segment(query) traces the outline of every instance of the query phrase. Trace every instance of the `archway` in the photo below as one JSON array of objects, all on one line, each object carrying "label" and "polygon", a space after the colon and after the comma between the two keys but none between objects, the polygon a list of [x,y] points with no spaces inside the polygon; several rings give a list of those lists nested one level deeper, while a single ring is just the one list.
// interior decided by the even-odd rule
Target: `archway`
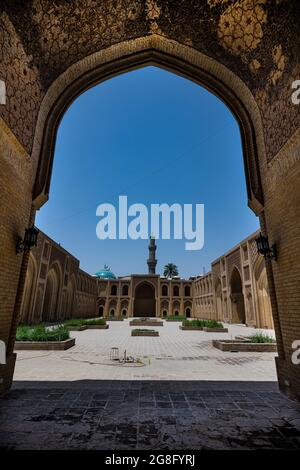
[{"label": "archway", "polygon": [[[151,59],[195,79],[201,80],[221,97],[220,89],[226,89],[223,100],[230,102],[240,120],[244,143],[244,152],[255,156],[252,162],[246,158],[246,173],[250,174],[249,191],[252,207],[256,205],[254,199],[258,200],[257,213],[262,209],[263,200],[256,196],[260,191],[260,182],[257,178],[258,158],[264,171],[264,187],[266,199],[266,217],[262,215],[263,227],[273,239],[280,239],[282,256],[275,269],[275,278],[280,310],[279,317],[271,265],[267,267],[275,321],[282,376],[281,384],[286,383],[291,388],[299,384],[290,362],[291,341],[299,336],[299,324],[293,320],[298,318],[299,292],[297,281],[299,277],[298,257],[290,258],[291,249],[295,249],[295,236],[291,228],[295,223],[295,209],[291,203],[291,196],[297,202],[299,171],[299,165],[293,160],[298,143],[299,110],[285,99],[292,72],[298,68],[298,56],[293,51],[296,44],[291,40],[285,47],[283,62],[290,64],[278,73],[272,72],[268,78],[262,65],[267,61],[266,54],[275,49],[281,30],[276,21],[276,15],[289,33],[298,22],[291,21],[296,2],[267,2],[257,24],[258,29],[268,16],[258,41],[248,42],[247,28],[239,21],[243,1],[229,6],[233,20],[228,35],[223,31],[225,2],[204,2],[196,8],[193,3],[185,2],[183,9],[170,2],[158,9],[156,2],[142,2],[136,10],[128,1],[118,7],[111,1],[104,9],[98,1],[99,15],[93,14],[94,4],[83,3],[78,12],[85,26],[64,31],[65,19],[71,16],[71,5],[55,5],[57,20],[55,49],[52,41],[45,37],[42,50],[28,34],[37,26],[36,19],[38,15],[40,31],[44,30],[49,21],[49,12],[38,5],[35,16],[30,14],[31,8],[16,7],[14,2],[5,2],[7,28],[2,28],[12,36],[11,45],[19,44],[15,62],[10,60],[11,48],[4,52],[3,67],[7,67],[8,86],[18,76],[23,64],[27,80],[19,80],[17,106],[9,104],[3,112],[4,119],[23,147],[31,154],[32,135],[36,126],[36,135],[29,170],[22,172],[30,158],[20,159],[21,170],[18,176],[16,170],[18,160],[7,146],[7,152],[12,154],[8,175],[17,175],[17,185],[22,189],[17,197],[6,190],[4,208],[14,205],[16,213],[5,226],[4,238],[10,245],[3,270],[9,284],[4,307],[7,320],[1,332],[8,345],[8,356],[12,356],[16,324],[18,320],[28,256],[24,256],[23,263],[15,259],[14,240],[18,231],[23,231],[25,222],[34,218],[34,212],[30,214],[31,200],[31,188],[29,182],[34,175],[38,164],[44,176],[51,173],[51,162],[48,157],[53,148],[53,140],[60,111],[68,105],[63,95],[67,88],[72,96],[96,82]],[[37,177],[36,205],[40,204],[48,198],[46,179]],[[31,26],[19,36],[16,23],[21,24],[25,17]],[[295,5],[282,16],[281,3]],[[278,155],[273,165],[267,165],[264,142],[266,142],[269,161]],[[43,163],[40,159],[40,144],[48,154]],[[24,105],[24,118],[20,119],[18,102]],[[256,11],[256,1],[249,8],[250,19]],[[45,67],[44,56],[54,63],[52,68]],[[285,329],[283,348],[280,319]],[[30,67],[32,56],[36,66],[35,73]],[[287,105],[287,111],[274,113],[274,106],[277,111]],[[99,28],[99,17],[103,26]],[[264,127],[261,122],[261,115],[264,120]],[[50,91],[44,96],[48,86]],[[72,46],[72,54],[68,53]]]},{"label": "archway", "polygon": [[231,301],[231,321],[234,323],[241,323],[245,324],[246,322],[245,307],[243,289],[242,281],[241,276],[238,269],[234,267],[231,275],[230,282],[230,289],[231,293],[230,297]]},{"label": "archway", "polygon": [[134,309],[134,317],[156,317],[156,308],[155,289],[153,285],[149,283],[145,282],[138,285],[135,290]]},{"label": "archway", "polygon": [[104,308],[101,304],[98,309],[98,313],[99,317],[103,317],[104,309]]},{"label": "archway", "polygon": [[222,290],[220,278],[218,277],[216,281],[215,288],[215,300],[216,316],[217,320],[224,320],[223,316],[222,301]]},{"label": "archway", "polygon": [[20,323],[30,323],[34,321],[33,308],[34,293],[35,283],[36,285],[37,268],[35,259],[32,253],[30,254],[26,276],[24,291],[23,297],[22,306],[20,317]]},{"label": "archway", "polygon": [[43,320],[48,321],[54,321],[59,318],[59,314],[58,307],[59,309],[60,286],[61,284],[60,279],[60,272],[57,264],[55,263],[48,272],[47,276],[45,292],[43,307],[42,316]]},{"label": "archway", "polygon": [[74,297],[74,279],[72,278],[68,283],[66,294],[66,313],[67,318],[70,318],[71,317],[73,313]]},{"label": "archway", "polygon": [[269,289],[265,264],[263,259],[258,259],[254,270],[255,288],[255,293],[256,319],[258,327],[263,328],[274,328],[269,293]]}]

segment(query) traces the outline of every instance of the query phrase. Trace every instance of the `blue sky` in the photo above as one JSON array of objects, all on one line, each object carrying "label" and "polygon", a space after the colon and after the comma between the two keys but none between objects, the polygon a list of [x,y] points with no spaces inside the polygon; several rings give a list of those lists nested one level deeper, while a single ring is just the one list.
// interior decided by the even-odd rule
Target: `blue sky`
[{"label": "blue sky", "polygon": [[118,207],[118,195],[127,195],[129,204],[142,203],[149,207],[151,203],[203,203],[205,207],[205,237],[204,248],[199,251],[185,251],[185,240],[157,240],[157,255],[158,259],[157,272],[162,273],[165,263],[172,262],[178,265],[180,275],[184,277],[201,273],[210,269],[210,262],[258,228],[258,220],[247,206],[247,200],[240,135],[237,123],[229,110],[220,100],[203,88],[185,79],[154,67],[148,67],[116,77],[93,88],[77,98],[64,116],[58,131],[49,200],[37,214],[36,225],[80,260],[81,268],[92,274],[103,267],[104,263],[108,264],[116,275],[147,272],[147,240],[99,240],[96,236],[96,226],[99,219],[96,215],[96,209],[99,203],[111,203]]}]

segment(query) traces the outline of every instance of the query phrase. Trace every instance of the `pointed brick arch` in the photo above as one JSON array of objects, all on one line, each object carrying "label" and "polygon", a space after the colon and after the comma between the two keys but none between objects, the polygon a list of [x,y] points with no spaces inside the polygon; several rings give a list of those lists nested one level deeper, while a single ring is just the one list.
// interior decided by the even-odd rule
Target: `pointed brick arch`
[{"label": "pointed brick arch", "polygon": [[246,182],[249,206],[258,214],[263,209],[263,195],[258,158],[258,152],[261,158],[265,158],[265,149],[262,137],[262,126],[260,114],[254,98],[250,90],[240,78],[219,62],[199,52],[172,40],[155,35],[149,36],[118,44],[90,55],[72,65],[55,80],[48,90],[42,102],[37,122],[32,156],[37,166],[37,173],[33,192],[35,205],[38,209],[48,199],[57,129],[64,113],[77,96],[94,85],[119,74],[148,65],[154,65],[178,74],[203,86],[220,98],[232,111],[240,127],[243,149]]}]

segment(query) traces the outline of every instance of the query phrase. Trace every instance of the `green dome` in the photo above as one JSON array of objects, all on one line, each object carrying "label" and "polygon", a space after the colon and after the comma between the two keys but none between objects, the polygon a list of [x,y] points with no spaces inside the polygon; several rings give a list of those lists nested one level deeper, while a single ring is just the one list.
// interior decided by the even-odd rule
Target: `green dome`
[{"label": "green dome", "polygon": [[116,279],[116,277],[112,271],[111,271],[109,267],[105,265],[103,269],[98,272],[95,273],[95,276],[99,278],[106,279]]}]

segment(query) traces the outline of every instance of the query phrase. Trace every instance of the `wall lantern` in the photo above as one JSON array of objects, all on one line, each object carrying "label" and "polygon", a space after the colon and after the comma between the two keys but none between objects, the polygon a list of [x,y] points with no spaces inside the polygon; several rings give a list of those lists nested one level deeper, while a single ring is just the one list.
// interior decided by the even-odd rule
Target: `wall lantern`
[{"label": "wall lantern", "polygon": [[274,243],[270,248],[269,244],[268,237],[264,236],[260,233],[259,237],[257,238],[256,239],[257,249],[259,253],[259,254],[263,255],[265,259],[273,259],[277,262],[277,251],[276,246]]},{"label": "wall lantern", "polygon": [[19,253],[27,251],[29,251],[32,247],[37,245],[37,240],[39,231],[33,224],[32,227],[26,229],[24,239],[20,237],[18,237],[16,250],[18,254]]}]

